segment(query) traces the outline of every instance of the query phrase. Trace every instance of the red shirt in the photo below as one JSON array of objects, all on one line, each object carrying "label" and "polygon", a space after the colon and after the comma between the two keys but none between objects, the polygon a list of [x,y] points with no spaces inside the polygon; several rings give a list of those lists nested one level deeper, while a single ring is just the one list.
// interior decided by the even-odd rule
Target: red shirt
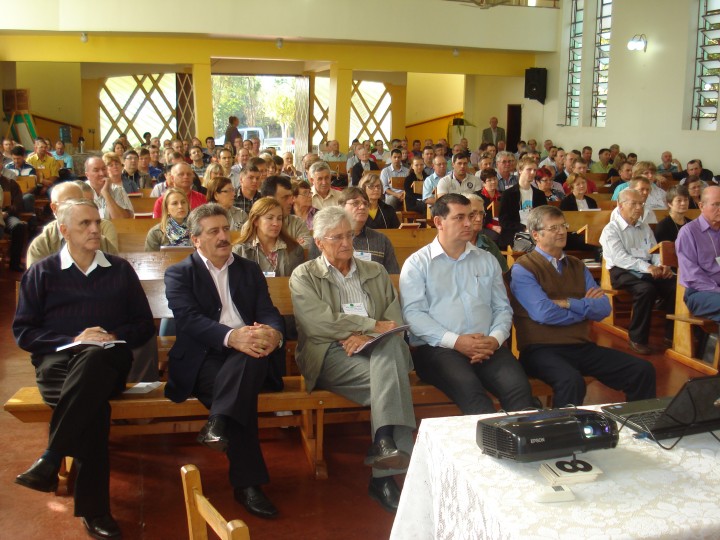
[{"label": "red shirt", "polygon": [[[207,201],[206,197],[197,191],[191,190],[188,197],[190,205],[191,210],[196,208],[206,203]],[[153,209],[153,218],[158,219],[162,217],[162,203],[164,195],[157,199]]]}]

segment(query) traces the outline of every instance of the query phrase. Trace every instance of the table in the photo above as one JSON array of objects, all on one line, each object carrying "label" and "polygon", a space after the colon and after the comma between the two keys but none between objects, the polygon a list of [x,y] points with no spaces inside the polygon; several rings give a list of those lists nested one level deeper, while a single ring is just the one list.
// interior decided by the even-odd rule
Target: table
[{"label": "table", "polygon": [[596,482],[569,486],[575,494],[575,501],[560,503],[537,503],[532,498],[537,489],[548,484],[538,471],[539,463],[518,463],[483,455],[475,441],[476,423],[480,416],[423,419],[420,427],[390,539],[503,539],[676,538],[720,538],[720,444],[709,434],[688,436],[671,451],[662,450],[651,441],[635,439],[628,428],[621,430],[618,448],[580,454],[579,458],[598,466],[605,472]]}]

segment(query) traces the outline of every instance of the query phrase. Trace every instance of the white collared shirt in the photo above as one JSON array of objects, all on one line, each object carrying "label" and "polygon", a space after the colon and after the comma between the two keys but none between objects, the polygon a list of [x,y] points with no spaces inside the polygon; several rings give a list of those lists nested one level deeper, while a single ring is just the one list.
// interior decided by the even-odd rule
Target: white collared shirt
[{"label": "white collared shirt", "polygon": [[[228,267],[235,261],[232,252],[224,264],[219,270],[199,249],[198,254],[203,261],[211,276],[216,287],[222,306],[219,322],[233,329],[241,328],[246,325],[233,302],[231,297],[228,278],[229,272]],[[226,335],[223,342],[224,347],[228,347],[228,342],[232,329]]]},{"label": "white collared shirt", "polygon": [[68,249],[67,243],[65,243],[60,252],[61,270],[69,269],[74,264],[86,277],[99,266],[104,267],[108,267],[112,266],[101,250],[96,250],[94,259],[86,271],[83,271],[74,260]]}]

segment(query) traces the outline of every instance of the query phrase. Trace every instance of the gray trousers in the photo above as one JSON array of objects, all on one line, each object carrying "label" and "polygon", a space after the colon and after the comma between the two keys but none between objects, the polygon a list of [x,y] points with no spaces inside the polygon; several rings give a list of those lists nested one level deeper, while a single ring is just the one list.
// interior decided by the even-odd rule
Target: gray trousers
[{"label": "gray trousers", "polygon": [[[317,380],[317,387],[334,392],[363,406],[371,406],[371,429],[373,437],[377,428],[390,425],[395,426],[393,437],[398,449],[411,454],[413,446],[412,432],[416,427],[408,374],[413,368],[408,346],[401,337],[394,335],[386,338],[375,345],[369,353],[347,356],[339,342],[331,345],[326,354],[321,372]],[[373,469],[373,477],[383,477],[404,473],[406,470],[383,470]]]}]

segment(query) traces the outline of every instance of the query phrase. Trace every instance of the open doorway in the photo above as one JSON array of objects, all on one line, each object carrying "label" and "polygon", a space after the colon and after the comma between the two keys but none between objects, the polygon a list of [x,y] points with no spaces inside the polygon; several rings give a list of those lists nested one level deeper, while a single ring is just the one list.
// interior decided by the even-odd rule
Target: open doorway
[{"label": "open doorway", "polygon": [[517,152],[517,147],[521,136],[522,114],[522,106],[518,104],[509,104],[507,108],[506,149],[514,153]]}]

